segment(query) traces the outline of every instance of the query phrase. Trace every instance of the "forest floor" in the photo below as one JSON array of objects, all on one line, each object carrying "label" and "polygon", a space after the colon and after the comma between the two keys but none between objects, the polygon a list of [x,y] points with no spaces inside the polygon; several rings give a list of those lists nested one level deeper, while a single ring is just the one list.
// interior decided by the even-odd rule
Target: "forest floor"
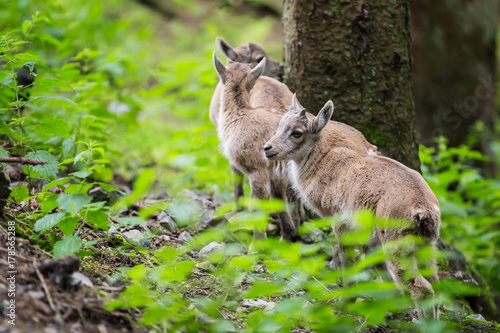
[{"label": "forest floor", "polygon": [[[111,300],[117,298],[127,285],[127,281],[121,271],[122,267],[132,267],[137,264],[154,265],[151,260],[152,253],[147,250],[155,250],[167,245],[176,247],[188,242],[197,231],[185,228],[178,228],[166,212],[162,212],[149,219],[144,225],[112,226],[107,233],[84,227],[80,230],[84,242],[90,245],[84,249],[93,253],[81,259],[73,255],[54,261],[49,254],[39,247],[22,238],[16,238],[15,287],[15,309],[16,315],[15,326],[8,324],[11,319],[6,311],[0,323],[0,332],[24,333],[29,332],[100,332],[152,332],[147,328],[137,325],[141,315],[140,309],[107,311],[104,305]],[[201,263],[197,265],[183,295],[188,297],[207,296],[221,292]],[[500,325],[468,317],[462,314],[451,314],[444,318],[456,322],[457,332],[500,332]],[[223,223],[224,219],[211,219],[216,206],[212,198],[201,193],[185,190],[184,194],[199,202],[205,210],[205,219],[198,231]],[[379,333],[400,332],[397,322],[416,321],[415,311],[411,310],[388,319],[386,325],[363,330],[366,333]],[[0,259],[0,268],[2,272],[10,271],[7,259],[7,232],[4,225],[0,225],[0,252],[4,254]],[[152,203],[173,200],[165,195],[160,195],[140,202],[120,216],[137,216],[138,209]],[[264,307],[280,300],[277,299],[261,300],[261,304],[241,304],[243,310],[248,311],[253,307]],[[0,279],[0,287],[2,294],[6,294],[11,284],[7,274],[1,274]],[[26,205],[15,207],[11,205],[6,208],[9,214],[27,209]],[[199,258],[198,251],[191,251],[188,255],[195,260]],[[213,251],[209,244],[199,251]],[[310,330],[297,328],[293,332],[311,332]],[[267,232],[275,233],[277,228],[272,225]],[[128,240],[129,246],[124,246],[123,239]],[[262,274],[267,274],[264,266]],[[136,249],[143,247],[144,251]]]}]

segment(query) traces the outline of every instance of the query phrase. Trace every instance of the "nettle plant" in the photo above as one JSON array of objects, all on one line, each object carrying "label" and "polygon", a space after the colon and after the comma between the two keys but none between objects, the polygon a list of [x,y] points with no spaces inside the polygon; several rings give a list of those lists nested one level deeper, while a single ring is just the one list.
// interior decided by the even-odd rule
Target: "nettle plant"
[{"label": "nettle plant", "polygon": [[[403,294],[400,288],[390,281],[383,264],[386,258],[380,247],[375,247],[362,256],[358,251],[371,236],[374,224],[388,222],[376,219],[370,211],[359,212],[354,217],[359,228],[343,235],[342,242],[357,250],[347,252],[347,263],[345,267],[329,268],[328,264],[336,238],[330,232],[331,226],[341,222],[338,218],[328,218],[306,222],[301,228],[302,238],[307,239],[306,233],[316,240],[310,244],[283,242],[274,237],[254,241],[250,253],[251,232],[254,227],[263,228],[269,219],[269,212],[262,209],[257,212],[242,212],[235,215],[225,224],[196,235],[192,241],[180,247],[164,247],[154,253],[156,265],[137,265],[124,274],[131,282],[121,295],[108,303],[107,308],[111,310],[120,308],[141,309],[141,324],[162,331],[199,332],[289,332],[301,327],[320,332],[354,332],[381,325],[407,332],[449,332],[447,323],[436,321],[405,322],[397,319],[404,317],[406,310],[415,307],[408,294]],[[454,308],[453,295],[477,293],[474,288],[447,279],[433,284],[436,295],[419,305],[423,308],[430,308],[439,303],[449,309]],[[414,250],[420,264],[425,265],[430,255],[428,249]],[[405,239],[396,246],[414,247],[415,239]],[[203,250],[207,244],[211,244],[211,250]],[[319,232],[325,236],[316,238]]]},{"label": "nettle plant", "polygon": [[[51,22],[47,17],[35,14],[31,20],[23,22],[21,31],[14,30],[0,37],[0,133],[2,141],[0,157],[19,156],[44,162],[44,164],[32,165],[25,164],[23,170],[27,178],[13,187],[9,202],[17,204],[28,202],[26,211],[16,216],[10,216],[21,222],[34,221],[23,229],[19,227],[17,231],[30,234],[30,239],[39,239],[40,235],[50,231],[48,238],[55,258],[75,253],[83,247],[80,231],[84,225],[100,230],[107,230],[109,226],[109,209],[105,207],[106,202],[93,202],[93,198],[86,193],[97,185],[108,191],[119,191],[116,187],[105,183],[113,177],[106,156],[106,129],[113,121],[113,116],[104,117],[94,110],[104,110],[108,101],[98,97],[102,92],[112,92],[104,75],[92,73],[91,62],[97,55],[89,50],[84,50],[68,60],[61,61],[61,67],[45,62],[38,53],[57,52],[58,40],[45,33],[40,33],[38,27]],[[57,225],[59,233],[53,230]],[[85,248],[93,244],[86,243]]]},{"label": "nettle plant", "polygon": [[436,139],[437,146],[428,148],[421,147],[420,156],[422,163],[422,173],[439,200],[441,208],[443,225],[441,234],[443,239],[459,249],[479,272],[483,276],[487,278],[496,290],[500,291],[500,232],[498,228],[498,222],[500,218],[500,181],[483,177],[480,170],[475,163],[488,160],[488,157],[464,145],[457,147],[448,147],[446,138],[440,138]]}]

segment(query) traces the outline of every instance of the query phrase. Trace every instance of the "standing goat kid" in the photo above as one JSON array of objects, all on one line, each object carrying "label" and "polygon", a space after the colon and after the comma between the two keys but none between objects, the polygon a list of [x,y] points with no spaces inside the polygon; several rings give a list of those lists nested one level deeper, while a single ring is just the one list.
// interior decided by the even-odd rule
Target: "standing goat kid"
[{"label": "standing goat kid", "polygon": [[[419,272],[414,255],[409,251],[388,246],[388,242],[401,239],[408,235],[418,236],[433,248],[439,236],[440,220],[440,211],[437,199],[421,175],[415,171],[394,160],[379,156],[362,155],[344,147],[332,148],[327,139],[322,133],[332,114],[334,107],[332,102],[328,101],[316,118],[307,116],[304,109],[298,110],[292,107],[280,122],[276,134],[264,147],[266,157],[271,161],[282,161],[289,160],[290,177],[294,186],[306,204],[321,217],[340,214],[347,216],[363,208],[373,209],[376,217],[384,219],[398,219],[408,221],[408,226],[392,228],[387,225],[377,225],[375,230],[385,252],[411,261],[410,267],[405,269],[398,260],[387,260],[387,266],[391,277],[398,283],[405,281],[403,273],[407,272],[413,277],[406,283],[414,300],[434,295],[431,284]],[[348,221],[343,225],[333,228],[337,236],[348,225]],[[430,261],[434,274],[433,279],[437,279],[435,259]],[[340,263],[344,262],[342,247],[339,243]],[[437,309],[433,309],[434,318],[438,316]]]},{"label": "standing goat kid", "polygon": [[[261,77],[256,82],[250,94],[250,104],[255,107],[265,107],[280,113],[286,112],[286,106],[282,106],[280,96],[286,95],[289,91],[285,84],[281,83],[283,72],[283,65],[276,61],[269,58],[261,45],[257,43],[246,43],[234,48],[221,37],[216,37],[216,45],[220,52],[226,56],[228,65],[234,62],[250,64],[256,66],[264,59],[266,59],[266,65]],[[216,87],[210,103],[209,114],[210,119],[217,128],[218,126],[221,104],[221,98],[223,87],[220,81]],[[244,194],[243,189],[243,174],[236,168],[231,165],[231,169],[236,176],[234,184],[234,195],[235,201]],[[271,94],[263,93],[265,92],[271,92]],[[287,97],[287,101],[291,100]]]},{"label": "standing goat kid", "polygon": [[[235,62],[230,64],[227,68],[221,63],[214,51],[213,56],[214,66],[223,85],[223,90],[221,96],[221,108],[218,123],[218,133],[221,141],[224,154],[233,168],[248,175],[252,198],[265,199],[276,197],[286,202],[286,192],[289,183],[286,174],[286,164],[282,162],[273,162],[266,159],[262,151],[263,144],[271,138],[282,116],[267,109],[251,107],[249,93],[257,80],[264,71],[266,63],[265,57],[254,69],[251,64],[247,64]],[[292,240],[296,233],[296,227],[287,211],[279,213],[282,238]],[[265,238],[265,232],[254,232],[254,238]]]}]

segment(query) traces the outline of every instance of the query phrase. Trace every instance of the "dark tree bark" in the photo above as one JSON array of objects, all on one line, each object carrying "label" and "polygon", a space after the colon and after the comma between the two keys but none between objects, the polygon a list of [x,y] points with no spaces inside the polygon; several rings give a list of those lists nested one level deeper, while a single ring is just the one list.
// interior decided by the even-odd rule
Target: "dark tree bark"
[{"label": "dark tree bark", "polygon": [[[472,1],[464,0],[442,1],[420,0],[412,2],[413,27],[412,32],[413,41],[415,97],[417,120],[417,129],[421,136],[420,140],[423,145],[431,145],[433,137],[442,135],[448,138],[451,146],[457,146],[465,142],[467,134],[471,133],[471,126],[478,120],[484,121],[485,127],[480,135],[479,149],[488,154],[492,155],[486,144],[493,139],[496,116],[495,104],[496,56],[496,34],[498,23],[499,6],[497,0]],[[494,166],[490,165],[489,173],[494,172]]]},{"label": "dark tree bark", "polygon": [[301,103],[311,112],[318,112],[328,99],[332,99],[335,104],[334,119],[350,125],[361,131],[371,143],[375,144],[384,155],[391,157],[415,169],[419,169],[418,147],[415,142],[415,113],[411,79],[412,69],[412,59],[410,49],[410,9],[409,1],[388,2],[383,0],[342,2],[331,0],[314,1],[284,0],[283,24],[285,33],[284,53],[285,67],[285,81],[292,91],[296,92]]}]

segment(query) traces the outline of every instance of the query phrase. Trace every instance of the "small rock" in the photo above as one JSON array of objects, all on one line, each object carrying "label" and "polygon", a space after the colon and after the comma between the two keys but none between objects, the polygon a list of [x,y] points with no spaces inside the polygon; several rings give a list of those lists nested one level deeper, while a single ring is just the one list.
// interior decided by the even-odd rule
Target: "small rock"
[{"label": "small rock", "polygon": [[26,294],[31,297],[35,299],[40,299],[44,297],[45,297],[45,293],[41,291],[28,291]]},{"label": "small rock", "polygon": [[144,236],[140,231],[136,230],[131,230],[123,233],[123,237],[128,241],[135,245],[139,245],[140,241],[144,238]]},{"label": "small rock", "polygon": [[170,240],[170,237],[167,235],[160,235],[155,237],[157,237],[157,238],[161,240],[166,242]]},{"label": "small rock", "polygon": [[246,313],[249,311],[247,310],[243,307],[237,307],[236,309],[236,313]]},{"label": "small rock", "polygon": [[162,216],[164,217],[160,220],[159,221],[160,226],[173,233],[176,233],[177,231],[177,226],[173,219],[167,214],[165,215],[167,216]]},{"label": "small rock", "polygon": [[122,195],[120,192],[116,191],[108,191],[103,188],[100,186],[90,189],[88,195],[92,197],[92,202],[99,202],[104,201],[109,205],[111,205],[117,201]]},{"label": "small rock", "polygon": [[91,280],[80,272],[73,272],[72,276],[71,274],[71,279],[70,283],[73,287],[74,286],[81,284],[88,287],[93,288],[94,286]]},{"label": "small rock", "polygon": [[21,181],[24,177],[23,165],[19,163],[10,163],[12,164],[7,164],[4,169],[5,172],[12,182]]},{"label": "small rock", "polygon": [[200,221],[203,224],[207,224],[211,222],[213,218],[213,216],[214,210],[206,210],[204,211],[203,212]]},{"label": "small rock", "polygon": [[244,299],[241,303],[242,306],[249,308],[257,308],[264,309],[268,311],[274,309],[272,308],[276,307],[276,303],[271,301],[272,302],[261,299]]},{"label": "small rock", "polygon": [[467,317],[472,319],[485,321],[485,318],[480,314],[470,314],[472,315],[468,315]]},{"label": "small rock", "polygon": [[147,238],[143,238],[145,239],[140,240],[138,245],[146,249],[151,249],[151,243]]},{"label": "small rock", "polygon": [[166,212],[162,211],[157,217],[157,220],[160,221],[164,219],[169,216]]},{"label": "small rock", "polygon": [[224,247],[224,243],[220,244],[216,242],[212,242],[202,248],[199,252],[199,258],[204,257],[223,248]]},{"label": "small rock", "polygon": [[193,239],[191,235],[187,231],[183,231],[179,234],[178,238],[180,241],[187,242],[191,241]]},{"label": "small rock", "polygon": [[202,262],[195,264],[195,267],[201,270],[205,271],[209,271],[214,269],[214,266],[209,262],[211,261],[205,261],[203,262]]},{"label": "small rock", "polygon": [[107,108],[110,113],[113,113],[117,115],[121,115],[126,113],[130,111],[131,109],[130,105],[125,103],[114,101],[112,101],[108,106]]},{"label": "small rock", "polygon": [[181,192],[181,193],[188,198],[197,202],[200,204],[202,209],[207,210],[215,210],[216,208],[215,204],[202,196],[202,193],[197,193],[193,191],[185,189]]},{"label": "small rock", "polygon": [[141,225],[136,225],[135,224],[134,229],[141,230],[145,232],[149,232],[150,230],[148,226],[146,225],[148,224],[139,224]]},{"label": "small rock", "polygon": [[301,236],[302,241],[303,241],[308,244],[319,242],[320,242],[326,239],[326,236],[324,232],[318,229],[314,229]]},{"label": "small rock", "polygon": [[142,224],[145,225],[150,229],[155,229],[160,228],[160,223],[156,220],[152,219],[148,219],[146,224]]},{"label": "small rock", "polygon": [[118,230],[113,226],[111,226],[108,231],[109,232],[107,232],[110,237],[112,237],[117,234],[118,234]]}]

